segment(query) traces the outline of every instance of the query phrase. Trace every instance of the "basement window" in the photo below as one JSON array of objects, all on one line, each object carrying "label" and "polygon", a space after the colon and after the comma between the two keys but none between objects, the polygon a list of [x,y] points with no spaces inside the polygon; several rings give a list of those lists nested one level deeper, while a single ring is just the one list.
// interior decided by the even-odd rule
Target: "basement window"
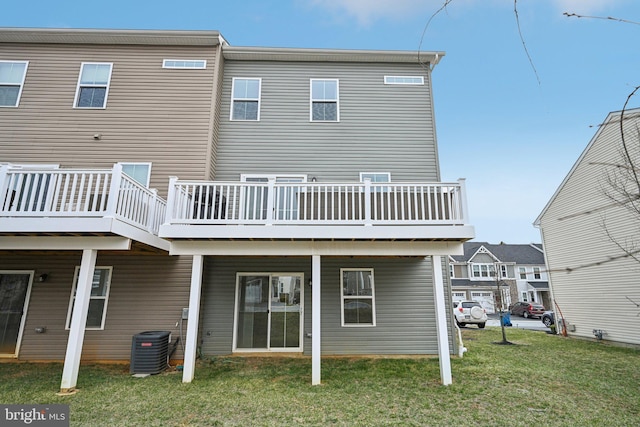
[{"label": "basement window", "polygon": [[[96,267],[94,271],[91,288],[91,292],[87,318],[86,323],[86,329],[91,330],[103,330],[106,317],[107,305],[112,271],[112,267]],[[72,317],[76,294],[77,285],[80,268],[78,265],[75,270],[73,286],[68,311],[66,326],[66,330],[70,329]]]},{"label": "basement window", "polygon": [[373,269],[367,268],[362,269],[358,268],[343,268],[341,271],[341,314],[343,327],[370,326],[376,326],[375,305],[375,301]]}]

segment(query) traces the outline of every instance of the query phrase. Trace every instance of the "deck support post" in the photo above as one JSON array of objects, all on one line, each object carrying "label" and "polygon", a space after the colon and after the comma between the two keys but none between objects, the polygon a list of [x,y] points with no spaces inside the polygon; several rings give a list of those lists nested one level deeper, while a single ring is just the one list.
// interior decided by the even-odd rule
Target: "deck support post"
[{"label": "deck support post", "polygon": [[313,255],[312,258],[312,385],[319,385],[321,382],[321,270],[321,255]]},{"label": "deck support post", "polygon": [[432,256],[433,282],[434,292],[435,312],[437,335],[439,361],[440,367],[441,381],[443,385],[452,385],[452,377],[450,357],[447,327],[447,314],[444,291],[444,285],[442,269],[442,256]]},{"label": "deck support post", "polygon": [[60,389],[60,393],[69,393],[74,391],[76,387],[86,326],[93,279],[97,255],[97,250],[93,249],[84,249],[82,255],[81,263],[76,287],[76,291],[65,359]]},{"label": "deck support post", "polygon": [[199,315],[203,266],[204,255],[193,255],[191,283],[190,291],[188,319],[185,350],[183,366],[183,383],[190,383],[194,378],[198,336]]}]

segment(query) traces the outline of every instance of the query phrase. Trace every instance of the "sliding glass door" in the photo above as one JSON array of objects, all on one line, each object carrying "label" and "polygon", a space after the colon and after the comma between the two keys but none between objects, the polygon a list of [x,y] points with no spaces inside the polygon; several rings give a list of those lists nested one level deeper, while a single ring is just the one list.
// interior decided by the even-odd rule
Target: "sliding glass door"
[{"label": "sliding glass door", "polygon": [[302,327],[303,315],[302,304],[303,290],[302,286],[303,274],[262,274],[240,273],[237,277],[235,337],[235,349],[241,351],[302,351]]}]

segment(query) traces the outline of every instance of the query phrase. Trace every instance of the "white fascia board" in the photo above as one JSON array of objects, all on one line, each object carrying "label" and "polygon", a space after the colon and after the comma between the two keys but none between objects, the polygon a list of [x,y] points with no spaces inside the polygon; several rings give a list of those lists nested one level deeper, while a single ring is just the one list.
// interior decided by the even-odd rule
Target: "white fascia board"
[{"label": "white fascia board", "polygon": [[347,226],[328,226],[324,225],[308,226],[283,226],[279,225],[269,226],[259,225],[227,226],[205,225],[173,225],[165,224],[160,227],[160,237],[174,239],[317,239],[364,240],[382,239],[397,240],[434,240],[438,239],[455,240],[469,240],[475,237],[474,226],[464,225],[457,226],[451,225],[414,226],[410,225],[378,226]]},{"label": "white fascia board", "polygon": [[169,251],[170,245],[168,241],[157,236],[149,232],[123,222],[115,220],[112,225],[111,232],[154,247],[162,250]]},{"label": "white fascia board", "polygon": [[[110,217],[82,218],[0,218],[0,232],[11,233],[112,233],[127,239],[134,240],[167,251],[169,250],[169,242],[147,231]],[[0,237],[0,242],[8,238],[6,237]],[[101,249],[95,246],[90,246],[90,248]],[[94,237],[97,239],[103,239],[106,237]],[[79,249],[87,248],[87,246],[81,246]],[[17,239],[25,239],[25,237],[17,237]],[[76,239],[81,237],[68,237]]]},{"label": "white fascia board", "polygon": [[252,256],[310,256],[314,255],[327,256],[400,256],[459,255],[463,254],[463,242],[434,242],[418,241],[412,242],[366,241],[348,242],[340,241],[205,241],[171,241],[170,255]]},{"label": "white fascia board", "polygon": [[125,237],[113,236],[4,236],[0,238],[0,250],[83,250],[87,249],[100,250],[129,250],[131,245],[131,240]]},{"label": "white fascia board", "polygon": [[11,233],[65,233],[63,232],[76,233],[90,232],[97,233],[107,233],[111,231],[114,219],[109,217],[81,218],[73,218],[67,217],[63,218],[47,217],[38,217],[34,218],[24,217],[13,217],[11,218],[0,218],[0,232]]}]

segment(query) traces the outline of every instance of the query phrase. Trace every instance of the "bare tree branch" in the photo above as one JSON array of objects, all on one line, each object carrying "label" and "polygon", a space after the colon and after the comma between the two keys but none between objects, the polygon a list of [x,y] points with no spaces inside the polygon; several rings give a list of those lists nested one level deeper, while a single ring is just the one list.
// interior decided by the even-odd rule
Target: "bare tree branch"
[{"label": "bare tree branch", "polygon": [[418,56],[418,63],[421,64],[423,63],[420,60],[420,55],[424,38],[426,34],[427,30],[430,25],[431,21],[441,12],[447,8],[447,6],[454,0],[445,0],[443,4],[437,11],[433,13],[426,23],[421,36],[417,52]]},{"label": "bare tree branch", "polygon": [[624,152],[625,158],[628,162],[630,169],[640,194],[640,180],[638,179],[638,175],[635,169],[635,165],[629,151],[625,138],[625,134],[623,125],[624,123],[624,115],[631,98],[635,95],[638,90],[640,90],[640,86],[636,86],[632,92],[628,96],[625,102],[622,110],[620,116],[620,127],[621,139]]},{"label": "bare tree branch", "polygon": [[635,261],[640,263],[640,259],[637,255],[640,251],[636,250],[632,245],[631,249],[624,246],[613,236],[611,234],[608,228],[604,227],[606,233],[609,239],[622,251],[630,257],[634,259]]},{"label": "bare tree branch", "polygon": [[522,43],[524,50],[529,61],[539,86],[541,83],[540,79],[532,59],[527,48],[521,29],[518,11],[517,6],[517,0],[514,0],[514,13],[516,21],[520,39]]},{"label": "bare tree branch", "polygon": [[563,15],[568,17],[585,18],[593,19],[608,20],[614,21],[631,24],[638,25],[640,25],[640,22],[631,21],[629,20],[612,17],[607,17],[591,16],[581,15],[574,13],[564,12]]}]

